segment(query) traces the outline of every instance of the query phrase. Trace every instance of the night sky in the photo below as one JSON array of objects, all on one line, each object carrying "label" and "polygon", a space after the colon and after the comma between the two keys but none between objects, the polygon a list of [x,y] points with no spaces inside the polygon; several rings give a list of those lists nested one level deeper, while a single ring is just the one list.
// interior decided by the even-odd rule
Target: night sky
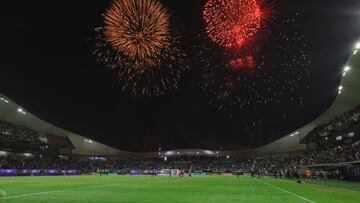
[{"label": "night sky", "polygon": [[132,151],[155,151],[160,147],[164,149],[183,148],[236,149],[242,149],[259,146],[270,142],[313,120],[329,107],[336,96],[342,70],[356,40],[360,35],[360,2],[353,0],[304,0],[300,1],[278,0],[273,3],[277,12],[290,17],[298,13],[299,30],[309,39],[308,48],[311,61],[309,87],[296,92],[304,98],[304,106],[295,103],[283,103],[275,112],[269,111],[264,107],[260,113],[247,109],[234,109],[222,111],[208,104],[209,99],[198,85],[199,64],[196,60],[194,47],[197,43],[197,36],[204,33],[202,10],[206,0],[160,0],[170,11],[183,31],[188,54],[191,60],[190,69],[185,72],[177,91],[172,91],[162,96],[150,99],[144,98],[132,98],[122,92],[116,73],[105,69],[103,64],[99,64],[92,53],[94,49],[94,29],[102,24],[102,15],[112,1],[108,0],[85,1],[83,0],[71,1],[14,1],[1,2],[1,29],[0,92],[4,94],[36,116],[57,126],[120,149]]}]

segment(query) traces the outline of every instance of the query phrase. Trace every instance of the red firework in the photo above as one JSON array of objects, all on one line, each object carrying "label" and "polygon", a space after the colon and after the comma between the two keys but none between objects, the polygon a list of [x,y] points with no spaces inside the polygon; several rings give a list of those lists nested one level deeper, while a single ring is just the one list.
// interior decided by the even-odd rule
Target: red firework
[{"label": "red firework", "polygon": [[252,56],[246,56],[245,58],[241,58],[235,59],[230,60],[229,65],[234,68],[237,69],[245,69],[250,70],[255,68],[255,62]]},{"label": "red firework", "polygon": [[254,36],[257,32],[260,29],[263,17],[263,12],[258,4],[257,0],[208,0],[208,2],[206,3],[203,16],[206,23],[206,30],[210,38],[216,43],[226,48],[232,49],[236,49],[240,48]]}]

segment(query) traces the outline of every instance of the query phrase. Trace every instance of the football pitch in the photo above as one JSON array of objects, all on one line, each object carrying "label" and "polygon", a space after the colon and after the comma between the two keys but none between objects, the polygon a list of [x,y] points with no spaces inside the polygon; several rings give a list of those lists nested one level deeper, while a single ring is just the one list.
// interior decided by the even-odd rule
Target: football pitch
[{"label": "football pitch", "polygon": [[51,177],[0,177],[0,202],[17,203],[93,203],[97,202],[106,203],[240,203],[244,202],[257,203],[277,203],[281,202],[298,203],[314,202],[319,203],[338,203],[342,202],[351,203],[360,203],[360,183],[345,182],[328,180],[324,181],[315,181],[310,184],[299,184],[294,181],[284,180],[279,180],[271,178],[254,178],[248,177],[224,176],[186,177],[182,178],[163,176],[152,177],[144,176],[55,176]]}]

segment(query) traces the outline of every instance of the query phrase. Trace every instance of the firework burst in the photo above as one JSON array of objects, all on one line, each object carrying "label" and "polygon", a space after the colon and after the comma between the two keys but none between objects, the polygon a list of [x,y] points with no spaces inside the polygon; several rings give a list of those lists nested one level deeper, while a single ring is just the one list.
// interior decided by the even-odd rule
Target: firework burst
[{"label": "firework burst", "polygon": [[160,53],[161,49],[168,43],[167,40],[169,33],[169,16],[165,9],[162,8],[161,4],[155,1],[147,0],[116,0],[105,14],[105,27],[104,31],[105,35],[105,40],[111,44],[117,51],[126,55],[137,61],[145,63],[151,63],[156,56]]},{"label": "firework burst", "polygon": [[112,70],[118,70],[119,74],[119,80],[122,85],[122,90],[129,93],[134,96],[140,95],[153,96],[158,96],[164,94],[166,90],[177,89],[182,72],[188,68],[186,64],[186,54],[182,51],[180,43],[180,35],[173,29],[171,29],[171,20],[168,12],[157,0],[114,0],[110,7],[104,15],[104,26],[96,29],[97,38],[96,47],[94,53],[97,57],[98,61],[106,65],[106,67]]},{"label": "firework burst", "polygon": [[262,21],[264,14],[257,2],[257,0],[210,0],[206,3],[203,15],[206,25],[206,30],[208,35],[212,40],[214,42],[226,48],[232,49],[236,49],[240,48],[258,32],[261,26]]},{"label": "firework burst", "polygon": [[212,45],[207,42],[202,45],[199,58],[203,62],[203,66],[201,76],[201,87],[210,96],[210,103],[220,109],[226,109],[230,107],[237,106],[241,108],[253,109],[257,109],[262,106],[275,106],[283,102],[299,102],[302,106],[302,97],[296,94],[296,90],[302,88],[306,88],[309,76],[308,71],[310,63],[308,54],[306,54],[306,48],[307,38],[298,32],[296,21],[292,19],[283,19],[271,15],[271,19],[267,24],[266,28],[262,29],[247,46],[245,46],[239,51],[228,50],[213,43]]}]

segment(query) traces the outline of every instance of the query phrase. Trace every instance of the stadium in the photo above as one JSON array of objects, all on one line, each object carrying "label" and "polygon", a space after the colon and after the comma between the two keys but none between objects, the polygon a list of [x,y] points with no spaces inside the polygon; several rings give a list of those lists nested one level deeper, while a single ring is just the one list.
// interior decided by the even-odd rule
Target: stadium
[{"label": "stadium", "polygon": [[228,203],[232,202],[269,203],[287,202],[340,203],[355,203],[360,201],[360,4],[354,0],[334,1],[325,0],[296,2],[258,0],[203,0],[199,1],[135,0],[111,0],[104,2],[58,2],[56,6],[39,2],[8,2],[3,25],[9,29],[5,32],[0,72],[0,202],[19,203],[38,203],[42,202],[63,203],[101,202],[144,203]]}]

